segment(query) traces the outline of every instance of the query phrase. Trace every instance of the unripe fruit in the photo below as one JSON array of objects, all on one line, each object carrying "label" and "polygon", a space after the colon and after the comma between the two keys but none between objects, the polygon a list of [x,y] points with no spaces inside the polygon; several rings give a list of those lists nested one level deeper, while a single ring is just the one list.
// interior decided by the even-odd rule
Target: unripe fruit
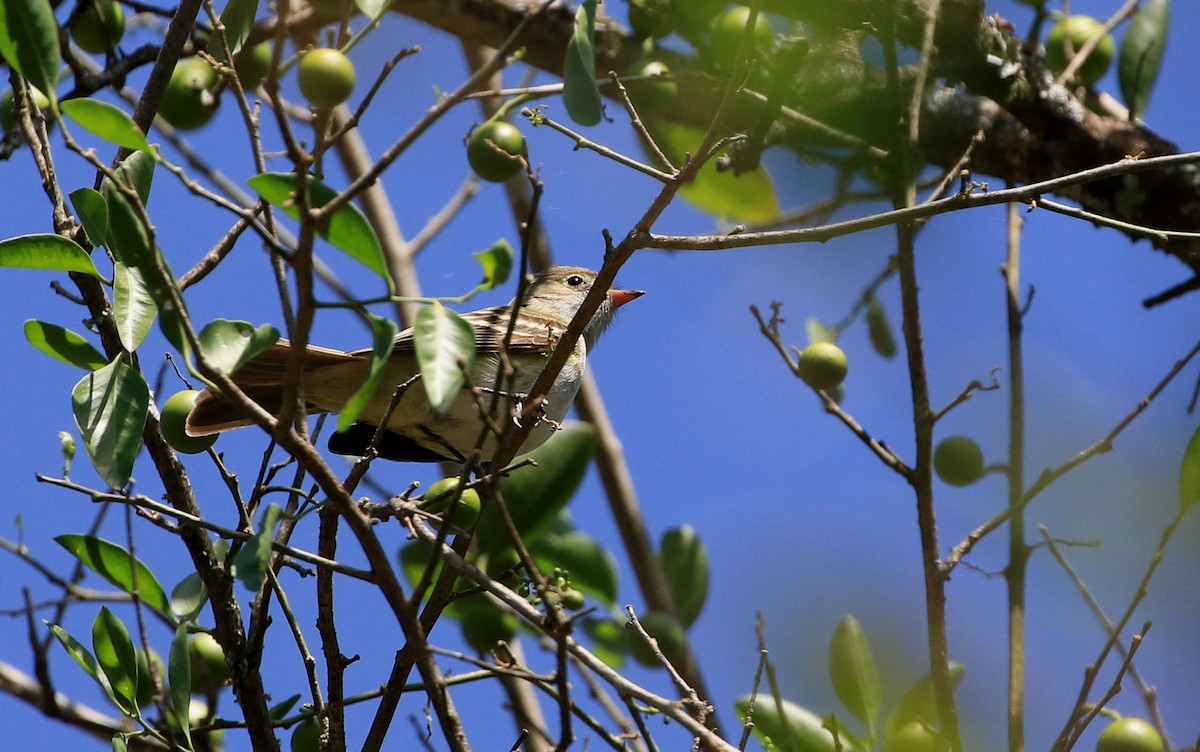
[{"label": "unripe fruit", "polygon": [[313,106],[323,109],[329,109],[345,102],[353,91],[356,73],[353,63],[341,51],[330,48],[317,48],[305,53],[299,63],[299,86],[302,93]]},{"label": "unripe fruit", "polygon": [[474,129],[468,138],[467,151],[468,160],[473,170],[481,179],[493,182],[504,182],[518,175],[525,166],[522,157],[526,151],[525,139],[519,130],[511,124],[504,121],[488,121]]},{"label": "unripe fruit", "polygon": [[481,511],[481,500],[477,491],[472,488],[464,489],[455,503],[453,510],[447,509],[454,496],[454,491],[459,484],[459,477],[449,477],[438,481],[431,486],[423,497],[430,502],[424,508],[431,512],[442,512],[443,519],[449,520],[455,527],[465,530],[471,528],[478,519]]},{"label": "unripe fruit", "polygon": [[925,725],[918,721],[913,721],[900,728],[888,738],[885,744],[885,752],[938,752],[940,746],[936,737]]},{"label": "unripe fruit", "polygon": [[[710,58],[719,68],[730,69],[736,61],[739,49],[746,32],[746,28],[751,12],[750,8],[740,5],[725,12],[713,22],[709,36],[707,49]],[[771,22],[760,12],[756,18],[746,54],[750,57],[761,57],[762,52],[770,48],[774,35],[774,29]]]},{"label": "unripe fruit", "polygon": [[950,485],[960,487],[969,485],[975,482],[984,474],[984,457],[978,445],[969,437],[957,435],[946,438],[940,442],[935,449],[933,460],[935,472],[942,481]]},{"label": "unripe fruit", "polygon": [[[678,96],[678,86],[674,81],[664,78],[660,80],[653,80],[627,83],[626,87],[630,100],[641,116],[662,113]],[[671,72],[667,65],[659,61],[646,61],[634,65],[625,75],[630,76],[665,76]]]},{"label": "unripe fruit", "polygon": [[230,671],[222,648],[215,638],[207,632],[198,632],[188,638],[188,645],[191,668],[191,676],[193,692],[208,694],[214,694],[222,688],[230,678]]},{"label": "unripe fruit", "polygon": [[100,54],[110,51],[119,43],[124,31],[125,23],[123,10],[115,0],[82,0],[82,7],[71,26],[71,36],[78,46],[89,53]]},{"label": "unripe fruit", "polygon": [[1163,752],[1165,746],[1162,738],[1156,729],[1149,723],[1139,718],[1125,717],[1110,724],[1098,737],[1096,747],[1097,752]]},{"label": "unripe fruit", "polygon": [[[1075,80],[1080,84],[1089,85],[1097,81],[1107,72],[1114,54],[1115,45],[1111,36],[1105,32],[1102,22],[1089,16],[1079,15],[1072,15],[1059,22],[1049,33],[1046,40],[1045,65],[1056,74],[1061,73],[1066,67],[1071,59],[1092,37],[1103,34],[1104,36],[1075,74]],[[1065,43],[1069,38],[1070,44],[1070,58]]]},{"label": "unripe fruit", "polygon": [[[4,133],[10,132],[17,124],[15,101],[15,92],[11,89],[7,89],[0,97],[0,126]],[[50,102],[46,95],[36,88],[31,86],[29,90],[32,102],[40,110],[44,112],[49,108]],[[53,120],[47,120],[47,128],[53,126]]]},{"label": "unripe fruit", "polygon": [[160,419],[160,428],[164,438],[176,451],[186,454],[196,454],[206,451],[216,443],[217,435],[194,437],[186,434],[186,420],[194,405],[199,392],[194,390],[183,390],[171,396],[163,406]]},{"label": "unripe fruit", "polygon": [[841,384],[848,372],[848,362],[845,354],[837,345],[827,342],[814,342],[800,352],[797,367],[799,377],[814,389],[829,390]]},{"label": "unripe fruit", "polygon": [[183,130],[194,130],[208,123],[215,113],[216,105],[209,92],[215,86],[217,79],[216,71],[205,61],[198,57],[188,57],[179,61],[171,75],[159,107],[158,114],[174,127]]},{"label": "unripe fruit", "polygon": [[290,744],[291,752],[320,752],[320,735],[322,731],[322,723],[315,717],[309,717],[297,724],[292,733]]},{"label": "unripe fruit", "polygon": [[265,41],[251,47],[243,47],[234,57],[234,70],[244,90],[254,90],[263,83],[269,72],[273,54],[273,42]]}]

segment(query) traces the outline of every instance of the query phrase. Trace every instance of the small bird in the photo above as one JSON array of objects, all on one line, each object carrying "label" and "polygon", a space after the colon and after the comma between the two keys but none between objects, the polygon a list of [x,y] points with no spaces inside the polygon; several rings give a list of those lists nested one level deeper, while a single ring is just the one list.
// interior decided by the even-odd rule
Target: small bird
[{"label": "small bird", "polygon": [[[503,425],[515,405],[525,399],[547,359],[596,280],[595,272],[579,267],[555,267],[534,276],[520,302],[460,314],[474,328],[476,353],[467,383],[482,390],[479,400],[465,387],[444,412],[431,408],[419,378],[412,328],[397,333],[381,384],[350,428],[332,434],[327,445],[333,453],[356,456],[365,454],[385,416],[398,386],[418,377],[403,393],[383,430],[376,450],[382,458],[398,461],[461,461],[479,442],[484,425],[478,404],[491,405],[503,347],[516,374],[499,386],[494,424]],[[547,395],[536,424],[519,451],[525,453],[544,443],[554,432],[578,393],[588,353],[621,306],[641,296],[643,291],[610,288]],[[348,352],[309,345],[304,354],[304,389],[307,414],[338,413],[367,377],[371,348]],[[291,344],[283,339],[239,369],[230,377],[246,395],[274,415],[280,411]],[[210,387],[199,394],[185,426],[189,436],[205,436],[254,423]],[[480,449],[485,462],[496,451],[497,437],[490,431]],[[508,345],[503,346],[514,306],[518,306],[516,321]]]}]

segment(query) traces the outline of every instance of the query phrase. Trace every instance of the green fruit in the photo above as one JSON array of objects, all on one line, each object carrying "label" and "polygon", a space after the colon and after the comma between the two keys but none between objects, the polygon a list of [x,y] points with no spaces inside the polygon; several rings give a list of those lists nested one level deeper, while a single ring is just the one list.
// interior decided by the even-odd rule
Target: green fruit
[{"label": "green fruit", "polygon": [[244,47],[234,55],[234,70],[244,90],[252,90],[261,85],[268,75],[272,61],[273,51],[273,42],[268,41],[249,47]]},{"label": "green fruit", "polygon": [[837,345],[827,342],[814,342],[800,352],[797,367],[799,377],[814,389],[829,390],[841,384],[848,372],[848,362],[845,354]]},{"label": "green fruit", "polygon": [[[664,613],[656,611],[650,611],[638,618],[643,628],[649,635],[657,640],[659,648],[668,661],[675,665],[679,663],[686,640],[684,628],[676,619]],[[661,667],[661,663],[646,640],[639,634],[632,634],[630,645],[630,654],[641,664],[648,667]]]},{"label": "green fruit", "polygon": [[194,693],[215,694],[228,682],[231,676],[223,649],[214,637],[206,632],[199,632],[189,637],[188,645],[191,668],[192,689]]},{"label": "green fruit", "polygon": [[194,405],[199,392],[195,390],[183,390],[171,396],[161,409],[160,426],[164,439],[177,451],[186,454],[196,454],[206,451],[216,443],[217,435],[193,437],[186,433],[186,420]]},{"label": "green fruit", "polygon": [[946,438],[935,447],[933,460],[935,472],[942,481],[953,486],[962,487],[975,483],[984,473],[984,457],[978,445],[969,437],[958,435]]},{"label": "green fruit", "polygon": [[187,57],[178,62],[169,80],[157,113],[174,127],[183,130],[194,130],[208,123],[216,112],[216,102],[209,93],[217,80],[217,75],[212,66],[199,57]]},{"label": "green fruit", "polygon": [[1163,752],[1165,747],[1163,739],[1155,728],[1149,723],[1139,718],[1127,717],[1116,720],[1102,731],[1097,740],[1096,748],[1097,752]]},{"label": "green fruit", "polygon": [[[15,102],[15,95],[13,89],[7,89],[0,96],[0,127],[5,134],[11,131],[17,126]],[[50,106],[49,100],[44,93],[34,87],[29,87],[32,102],[44,113]],[[54,124],[51,120],[46,122],[48,128]]]},{"label": "green fruit", "polygon": [[478,519],[481,511],[481,498],[475,489],[467,488],[462,491],[452,511],[447,508],[454,497],[454,492],[460,482],[458,477],[448,477],[434,483],[423,497],[428,503],[424,508],[431,512],[441,512],[443,517],[456,527],[465,530],[470,529]]},{"label": "green fruit", "polygon": [[630,0],[628,15],[630,27],[636,37],[640,39],[656,39],[668,35],[672,30],[670,17],[664,0]]},{"label": "green fruit", "polygon": [[884,748],[886,752],[936,752],[940,751],[940,745],[936,736],[929,728],[920,722],[914,721],[903,726],[887,739]]},{"label": "green fruit", "polygon": [[526,152],[525,140],[519,129],[509,123],[502,121],[488,121],[474,129],[468,137],[467,152],[468,160],[473,170],[481,179],[491,182],[504,182],[516,176],[523,170],[525,163],[523,157]]},{"label": "green fruit", "polygon": [[[631,101],[641,116],[662,113],[678,97],[678,85],[673,81],[665,78],[662,80],[634,82],[625,85]],[[670,69],[666,64],[659,61],[646,61],[634,65],[631,69],[626,72],[626,76],[665,76],[670,74]]]},{"label": "green fruit", "polygon": [[313,106],[322,109],[329,109],[345,102],[353,91],[356,73],[353,63],[341,51],[331,48],[317,48],[305,53],[299,63],[299,86],[302,93]]},{"label": "green fruit", "polygon": [[124,31],[125,23],[123,10],[115,0],[81,0],[82,6],[71,26],[71,35],[77,45],[88,53],[101,54],[110,51],[119,43]]},{"label": "green fruit", "polygon": [[[1072,15],[1059,22],[1049,33],[1046,40],[1045,65],[1056,74],[1061,73],[1067,66],[1071,58],[1093,37],[1103,34],[1103,38],[1075,74],[1075,80],[1080,84],[1089,85],[1097,81],[1107,72],[1114,54],[1114,42],[1111,36],[1105,32],[1102,22],[1089,16],[1079,15]],[[1070,56],[1066,47],[1068,39],[1070,44]]]},{"label": "green fruit", "polygon": [[[745,35],[751,11],[748,7],[739,5],[725,12],[712,23],[708,39],[707,51],[710,58],[719,68],[730,69],[737,60],[737,55]],[[748,57],[761,57],[762,53],[770,48],[774,37],[774,29],[771,22],[760,12],[751,31],[750,45],[746,53]]]},{"label": "green fruit", "polygon": [[291,752],[320,752],[320,736],[323,730],[320,720],[315,717],[309,717],[297,724],[292,733],[290,744]]},{"label": "green fruit", "polygon": [[561,603],[564,609],[575,611],[583,608],[586,602],[586,597],[584,593],[577,589],[573,588],[567,588],[561,591]]}]

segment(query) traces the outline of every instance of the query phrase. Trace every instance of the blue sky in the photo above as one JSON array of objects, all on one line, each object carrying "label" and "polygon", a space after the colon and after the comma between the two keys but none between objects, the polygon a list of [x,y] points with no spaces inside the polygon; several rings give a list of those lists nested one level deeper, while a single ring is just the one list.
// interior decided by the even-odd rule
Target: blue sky
[{"label": "blue sky", "polygon": [[[748,690],[756,664],[755,613],[761,610],[785,695],[823,714],[839,709],[825,667],[827,643],[842,614],[854,613],[872,640],[890,700],[925,671],[922,587],[913,496],[785,370],[747,310],[782,300],[786,338],[803,346],[805,317],[838,320],[895,248],[893,232],[881,230],[825,243],[711,253],[641,251],[625,266],[618,281],[649,293],[624,309],[590,360],[622,442],[652,534],[687,522],[708,544],[712,566],[709,604],[691,634],[718,711],[729,724],[733,698]],[[1026,217],[1022,279],[1037,290],[1026,324],[1029,475],[1061,463],[1108,432],[1196,341],[1197,296],[1146,312],[1139,301],[1185,278],[1183,265],[1109,231],[1039,211]],[[1184,413],[1198,372],[1193,364],[1106,453],[1054,485],[1030,510],[1029,519],[1062,539],[1103,542],[1068,554],[1111,615],[1126,604],[1178,502],[1178,462],[1197,421]],[[50,538],[64,532],[84,532],[94,511],[87,499],[35,483],[33,471],[54,474],[61,468],[57,431],[74,430],[68,393],[80,374],[33,351],[20,334],[23,320],[34,317],[82,331],[81,310],[52,293],[48,273],[5,271],[9,300],[0,323],[0,347],[10,354],[0,451],[10,468],[0,492],[0,536],[23,539],[37,556],[62,570],[68,564]],[[993,207],[934,219],[919,237],[919,270],[934,404],[946,404],[968,383],[1006,365],[1003,287],[1004,211]],[[546,187],[541,213],[559,262],[596,267],[603,256],[602,228],[621,237],[645,208],[658,186],[550,132],[523,126]],[[959,691],[965,733],[972,749],[1000,749],[1004,722],[1004,538],[992,537],[956,572],[949,589],[950,648],[968,670]],[[1049,557],[1039,552],[1030,563],[1028,747],[1050,745],[1103,638],[1084,603]],[[1196,732],[1195,677],[1200,658],[1195,515],[1180,529],[1134,622],[1155,621],[1137,664],[1154,686],[1175,743],[1188,744]],[[377,154],[465,73],[455,41],[393,17],[354,56],[363,81],[400,46],[423,45],[389,79],[361,128]],[[407,236],[440,208],[468,173],[460,142],[479,112],[467,105],[455,109],[382,178]],[[416,262],[427,294],[459,295],[477,280],[470,254],[516,234],[500,187],[488,185]],[[911,456],[907,378],[901,359],[885,362],[872,354],[861,322],[841,337],[851,364],[844,407],[903,456]],[[261,251],[248,237],[218,272],[188,293],[193,316],[282,324]],[[1173,35],[1147,121],[1186,150],[1195,147],[1200,126],[1194,95],[1200,55],[1187,34],[1200,20],[1195,3],[1176,3]],[[149,209],[176,273],[190,266],[223,233],[229,221],[160,172]],[[399,645],[399,632],[372,597],[347,586],[340,615],[343,640],[366,657],[347,677],[360,690],[380,682],[376,666]],[[50,210],[26,153],[4,164],[3,237],[50,229]],[[999,475],[966,489],[937,488],[943,549],[1001,509],[1007,492]],[[938,424],[938,435],[965,433],[979,440],[990,462],[1001,462],[1006,444],[1007,389],[977,395]],[[105,748],[0,695],[11,748],[47,745]],[[248,152],[229,103],[213,124],[189,139],[240,184],[252,173]],[[770,161],[784,205],[802,204],[827,191],[830,175],[776,154]],[[594,476],[570,506],[578,527],[616,547],[616,532]],[[178,544],[147,526],[138,548],[167,582],[184,575]],[[0,566],[0,608],[18,608],[24,583],[45,597],[50,592],[29,568],[7,555]],[[265,440],[248,429],[222,437],[218,445],[243,478],[253,477]],[[336,312],[318,319],[312,341],[349,349],[367,344],[367,332]],[[228,515],[219,478],[204,455],[186,461],[206,512]],[[277,698],[303,690],[289,647],[281,643],[268,654]],[[375,478],[394,490],[439,477],[434,467],[376,464]],[[673,233],[710,232],[714,220],[681,204],[671,208],[656,229]],[[322,255],[362,297],[380,294],[380,283],[325,246]],[[101,702],[63,652],[52,664],[61,689],[93,705]],[[28,670],[23,620],[4,618],[4,658]],[[92,184],[91,172],[56,141],[58,168],[68,189]],[[466,729],[480,747],[508,744],[510,733],[477,716]],[[635,149],[627,124],[619,121],[589,129],[589,136],[622,149]],[[166,345],[153,338],[142,350],[143,365],[153,385]],[[1125,713],[1145,714],[1129,684],[1113,705]],[[1026,24],[1027,7],[993,1],[989,9]],[[1073,2],[1075,11],[1105,15],[1118,1]],[[68,627],[84,633],[95,609],[74,608]],[[496,703],[495,693],[464,689],[460,702]],[[622,574],[622,601],[642,605],[631,577]],[[635,677],[666,693],[667,678],[635,669]],[[392,748],[411,743],[410,726],[398,718]],[[473,300],[471,307],[506,301],[512,286]],[[895,283],[880,291],[884,305],[899,319]],[[72,477],[99,483],[81,455]],[[299,531],[296,546],[315,545],[315,526]],[[455,645],[454,626],[444,624],[433,637]],[[121,540],[121,519],[113,515],[103,532]],[[549,100],[549,116],[566,120],[559,101]],[[401,706],[401,716],[421,713],[415,701]],[[159,494],[147,466],[144,492]],[[168,373],[166,395],[180,386]]]}]

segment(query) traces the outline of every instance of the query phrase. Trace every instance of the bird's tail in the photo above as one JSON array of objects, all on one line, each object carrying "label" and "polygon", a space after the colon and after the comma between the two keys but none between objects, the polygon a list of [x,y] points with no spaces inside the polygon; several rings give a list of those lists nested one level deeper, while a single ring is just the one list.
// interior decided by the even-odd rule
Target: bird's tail
[{"label": "bird's tail", "polygon": [[[275,414],[280,412],[291,348],[288,340],[280,340],[270,348],[242,366],[231,377],[235,384],[251,399],[268,412]],[[204,436],[252,424],[253,420],[244,415],[237,406],[223,398],[220,394],[209,387],[200,392],[186,422],[186,433],[192,436]],[[355,356],[333,349],[310,346],[305,349],[305,371],[342,364],[356,360]],[[310,404],[305,406],[308,414],[322,412],[321,408]]]}]

